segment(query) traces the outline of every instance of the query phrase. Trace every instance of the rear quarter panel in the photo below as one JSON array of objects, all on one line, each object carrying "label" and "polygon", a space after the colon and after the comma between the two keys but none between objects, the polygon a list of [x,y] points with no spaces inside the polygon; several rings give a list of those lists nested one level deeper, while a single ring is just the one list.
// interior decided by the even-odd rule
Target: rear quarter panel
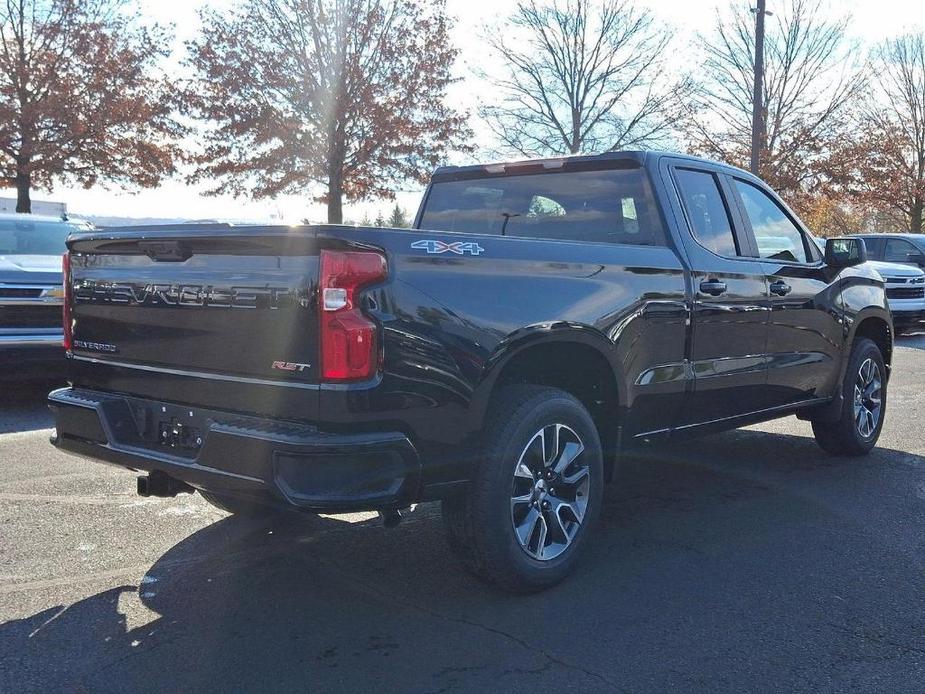
[{"label": "rear quarter panel", "polygon": [[[432,442],[456,444],[481,427],[494,383],[506,363],[528,346],[551,341],[581,342],[595,347],[606,357],[616,375],[621,406],[641,413],[647,404],[655,411],[665,406],[660,397],[672,393],[676,405],[678,384],[662,378],[640,378],[657,367],[683,363],[686,334],[685,274],[671,248],[580,243],[434,232],[419,230],[386,233],[357,230],[350,241],[384,248],[389,257],[390,281],[369,293],[377,316],[384,328],[384,362],[381,382],[374,388],[336,388],[323,391],[322,402],[338,403],[322,410],[349,420],[379,420],[397,411],[419,437]],[[431,253],[411,245],[422,240],[478,243],[478,253]]]}]

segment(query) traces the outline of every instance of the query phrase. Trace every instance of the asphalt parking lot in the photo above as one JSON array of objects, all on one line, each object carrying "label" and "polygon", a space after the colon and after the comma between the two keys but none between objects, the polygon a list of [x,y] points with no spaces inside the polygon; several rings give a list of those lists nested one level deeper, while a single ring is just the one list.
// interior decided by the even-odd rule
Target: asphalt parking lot
[{"label": "asphalt parking lot", "polygon": [[631,458],[606,494],[601,527],[581,569],[556,590],[524,598],[502,594],[460,572],[445,547],[437,509],[424,506],[396,530],[385,530],[370,514],[257,523],[227,516],[193,495],[158,501],[134,496],[134,474],[59,454],[48,443],[50,420],[44,405],[44,388],[1,387],[0,406],[0,691],[194,691],[291,690],[329,692],[606,691],[925,691],[925,335],[898,341],[885,428],[877,452],[862,460],[827,457],[815,446],[808,425],[793,418],[690,442],[652,447]]}]

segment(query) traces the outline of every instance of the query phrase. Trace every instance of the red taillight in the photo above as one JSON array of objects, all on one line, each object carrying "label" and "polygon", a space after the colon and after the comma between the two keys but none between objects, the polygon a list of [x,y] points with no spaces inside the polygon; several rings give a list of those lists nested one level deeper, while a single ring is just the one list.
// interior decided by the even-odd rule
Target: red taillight
[{"label": "red taillight", "polygon": [[62,259],[63,281],[63,311],[62,315],[63,323],[63,345],[66,351],[70,352],[72,348],[72,327],[71,304],[71,286],[70,263],[70,256],[69,252],[64,252]]},{"label": "red taillight", "polygon": [[385,279],[387,275],[386,258],[377,252],[349,252],[321,251],[320,263],[319,296],[321,379],[335,381],[363,380],[374,376],[379,367],[378,326],[363,313],[358,303],[359,289]]}]

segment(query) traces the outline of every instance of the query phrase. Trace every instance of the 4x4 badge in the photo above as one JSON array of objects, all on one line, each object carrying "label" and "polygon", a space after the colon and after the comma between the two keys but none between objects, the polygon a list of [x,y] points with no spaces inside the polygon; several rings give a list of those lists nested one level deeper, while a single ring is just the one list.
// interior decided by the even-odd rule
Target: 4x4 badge
[{"label": "4x4 badge", "polygon": [[437,240],[419,240],[411,243],[411,248],[420,250],[424,250],[429,254],[440,254],[448,252],[461,255],[467,253],[476,256],[480,255],[485,249],[475,242],[454,242],[448,243]]}]

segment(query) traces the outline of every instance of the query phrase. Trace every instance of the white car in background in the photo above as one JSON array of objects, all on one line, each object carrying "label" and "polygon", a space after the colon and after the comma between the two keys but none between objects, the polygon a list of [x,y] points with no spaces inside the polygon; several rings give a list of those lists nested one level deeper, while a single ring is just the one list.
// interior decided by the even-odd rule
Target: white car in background
[{"label": "white car in background", "polygon": [[[868,260],[868,264],[878,271],[885,281],[887,297],[893,318],[895,334],[900,334],[918,329],[925,330],[925,272],[915,265],[891,262]],[[818,246],[824,251],[825,239],[813,238]]]},{"label": "white car in background", "polygon": [[62,255],[66,251],[65,240],[70,234],[93,228],[86,222],[30,214],[0,213],[0,390],[7,380],[58,377],[64,372],[65,362],[62,315],[63,292]]},{"label": "white car in background", "polygon": [[925,272],[913,265],[880,261],[868,261],[884,278],[889,306],[893,316],[895,334],[900,334],[917,329],[925,330]]}]

